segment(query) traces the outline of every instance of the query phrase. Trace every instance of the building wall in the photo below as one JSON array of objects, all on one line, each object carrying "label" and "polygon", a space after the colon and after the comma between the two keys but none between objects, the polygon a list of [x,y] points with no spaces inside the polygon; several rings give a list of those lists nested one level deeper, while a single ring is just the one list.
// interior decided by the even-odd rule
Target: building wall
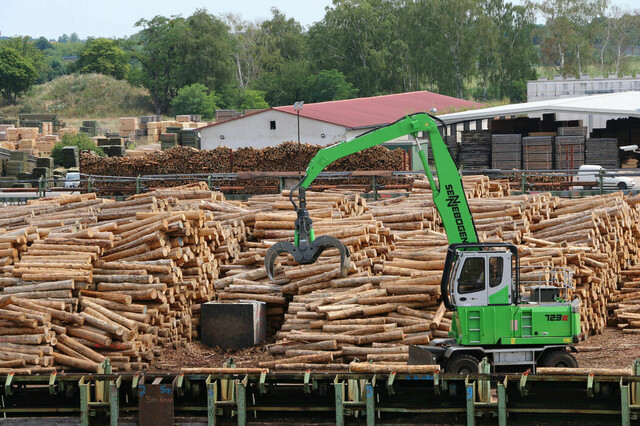
[{"label": "building wall", "polygon": [[[578,79],[571,77],[564,79],[560,76],[556,76],[552,81],[545,78],[541,78],[535,81],[528,81],[527,86],[528,102],[540,101],[544,100],[592,95],[596,94],[615,93],[629,91],[640,91],[640,77],[635,77],[627,76],[620,78],[615,75],[608,77],[591,78],[585,74],[582,78]],[[602,128],[606,127],[606,121],[617,117],[609,115],[593,114],[570,114],[565,113],[556,115],[556,120],[582,120],[584,125],[589,127],[589,131],[595,128]],[[530,114],[529,117],[541,117],[542,115]]]},{"label": "building wall", "polygon": [[[297,116],[275,110],[268,110],[263,112],[246,116],[209,127],[200,130],[202,149],[213,149],[219,146],[227,146],[231,148],[248,147],[263,148],[269,146],[274,146],[286,141],[297,141],[298,124],[297,123]],[[300,142],[316,145],[328,145],[345,139],[347,131],[343,126],[300,117]],[[275,122],[275,129],[271,129],[271,122]]]}]

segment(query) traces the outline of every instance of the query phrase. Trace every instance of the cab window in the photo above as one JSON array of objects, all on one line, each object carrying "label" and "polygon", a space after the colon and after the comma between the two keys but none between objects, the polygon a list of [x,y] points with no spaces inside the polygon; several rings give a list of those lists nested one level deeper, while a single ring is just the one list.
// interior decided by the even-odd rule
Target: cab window
[{"label": "cab window", "polygon": [[485,264],[485,258],[470,258],[466,259],[461,271],[458,283],[458,293],[463,294],[471,293],[484,290],[485,286],[484,278]]},{"label": "cab window", "polygon": [[489,286],[492,288],[499,286],[502,282],[503,272],[503,257],[491,257],[489,260]]}]

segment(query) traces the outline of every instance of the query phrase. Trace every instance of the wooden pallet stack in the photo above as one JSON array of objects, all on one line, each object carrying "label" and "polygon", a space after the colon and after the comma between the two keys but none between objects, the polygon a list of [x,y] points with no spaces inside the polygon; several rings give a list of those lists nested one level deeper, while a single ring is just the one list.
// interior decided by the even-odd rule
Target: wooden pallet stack
[{"label": "wooden pallet stack", "polygon": [[475,169],[487,169],[491,167],[491,162],[492,134],[491,130],[475,130],[471,131],[463,131],[461,135],[461,141],[458,158],[461,167]]},{"label": "wooden pallet stack", "polygon": [[513,169],[522,169],[522,135],[518,134],[492,134],[492,144],[491,157],[492,159],[491,168],[496,169],[508,170]]}]

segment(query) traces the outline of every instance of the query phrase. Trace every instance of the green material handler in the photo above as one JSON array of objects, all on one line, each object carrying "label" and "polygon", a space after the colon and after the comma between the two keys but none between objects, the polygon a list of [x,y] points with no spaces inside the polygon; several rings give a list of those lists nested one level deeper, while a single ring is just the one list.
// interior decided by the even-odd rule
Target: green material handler
[{"label": "green material handler", "polygon": [[[279,253],[290,253],[299,264],[314,263],[326,248],[335,248],[339,250],[341,261],[341,274],[346,277],[349,251],[337,238],[325,236],[315,237],[306,204],[305,191],[323,169],[333,162],[346,156],[406,135],[414,138],[423,167],[432,189],[434,203],[441,217],[449,242],[441,284],[441,294],[445,307],[453,312],[452,329],[447,339],[435,339],[427,346],[410,346],[409,363],[440,363],[448,373],[476,372],[481,358],[488,357],[493,369],[506,367],[529,368],[535,370],[535,366],[577,367],[577,362],[567,349],[576,351],[572,344],[579,342],[580,328],[580,303],[578,299],[568,301],[568,292],[572,285],[571,271],[560,268],[539,269],[538,274],[528,272],[527,277],[538,277],[526,282],[520,280],[519,257],[517,247],[506,243],[480,243],[465,195],[460,174],[443,140],[436,120],[446,127],[438,118],[425,113],[416,113],[402,118],[391,124],[368,132],[349,140],[320,150],[309,164],[303,179],[289,194],[297,214],[294,242],[278,242],[271,247],[264,258],[268,276],[273,279],[274,264]],[[424,134],[430,142],[435,170],[434,177],[417,137]],[[296,189],[299,193],[299,206],[292,199]]]}]

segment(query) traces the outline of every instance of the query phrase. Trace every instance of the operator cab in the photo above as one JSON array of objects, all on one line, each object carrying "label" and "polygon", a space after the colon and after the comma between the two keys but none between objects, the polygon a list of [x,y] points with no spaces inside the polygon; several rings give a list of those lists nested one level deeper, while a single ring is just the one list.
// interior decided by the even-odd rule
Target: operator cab
[{"label": "operator cab", "polygon": [[457,306],[464,307],[475,307],[497,305],[509,305],[519,302],[519,285],[517,272],[519,265],[517,247],[511,244],[501,243],[464,243],[462,244],[451,244],[447,252],[441,285],[441,290],[446,308],[450,310],[455,310]]},{"label": "operator cab", "polygon": [[452,300],[455,306],[481,306],[510,304],[512,300],[512,254],[507,251],[490,250],[485,252],[471,251],[464,252],[460,251],[451,277],[452,281],[450,284]]}]

